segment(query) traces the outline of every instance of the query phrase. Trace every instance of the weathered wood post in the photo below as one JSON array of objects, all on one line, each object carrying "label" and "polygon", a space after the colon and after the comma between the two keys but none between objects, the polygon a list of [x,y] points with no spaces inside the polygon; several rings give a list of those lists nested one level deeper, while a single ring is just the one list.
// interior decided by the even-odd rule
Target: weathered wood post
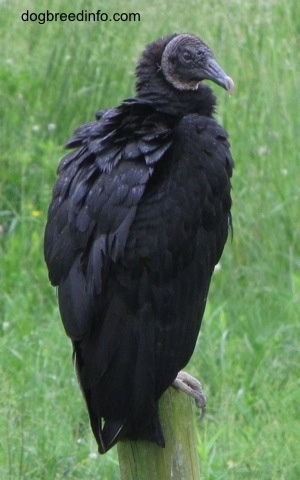
[{"label": "weathered wood post", "polygon": [[170,387],[161,398],[159,403],[160,417],[164,432],[166,443],[166,447],[162,448],[151,442],[141,441],[132,441],[126,440],[118,443],[118,452],[121,480],[200,480],[200,472],[196,442],[195,412],[192,407],[194,403],[191,398],[182,392],[172,387]]}]

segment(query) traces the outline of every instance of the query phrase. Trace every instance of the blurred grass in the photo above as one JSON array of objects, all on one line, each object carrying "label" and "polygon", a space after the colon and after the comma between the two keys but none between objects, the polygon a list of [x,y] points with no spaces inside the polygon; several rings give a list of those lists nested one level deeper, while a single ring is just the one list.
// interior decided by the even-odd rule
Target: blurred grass
[{"label": "blurred grass", "polygon": [[[189,370],[201,379],[208,398],[208,413],[199,426],[199,451],[204,479],[296,480],[300,479],[299,335],[299,171],[300,129],[298,84],[300,3],[295,0],[229,0],[153,2],[149,4],[129,0],[125,8],[115,1],[99,6],[88,0],[71,2],[41,0],[38,7],[30,0],[22,8],[15,0],[0,2],[1,65],[0,72],[1,171],[0,184],[0,311],[2,326],[0,333],[0,477],[6,480],[27,479],[99,478],[110,480],[119,478],[115,451],[98,458],[70,358],[71,348],[60,323],[54,290],[49,286],[42,254],[42,239],[47,209],[63,144],[76,126],[92,119],[96,109],[112,106],[134,93],[134,66],[145,44],[166,33],[186,31],[198,34],[212,47],[219,62],[236,83],[236,94],[231,97],[213,85],[219,100],[218,117],[230,134],[236,166],[233,182],[234,239],[226,247],[219,272],[214,277],[202,330]],[[141,13],[141,22],[132,23],[24,23],[19,19],[23,10],[42,11],[102,10],[109,12],[132,11]]]}]

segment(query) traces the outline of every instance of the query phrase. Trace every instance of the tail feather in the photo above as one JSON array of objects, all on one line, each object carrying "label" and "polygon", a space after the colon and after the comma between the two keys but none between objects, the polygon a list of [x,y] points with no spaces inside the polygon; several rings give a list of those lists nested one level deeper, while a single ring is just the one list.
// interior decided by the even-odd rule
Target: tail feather
[{"label": "tail feather", "polygon": [[99,453],[103,454],[107,452],[111,448],[115,445],[122,435],[124,428],[124,424],[127,422],[108,420],[105,424],[103,429],[100,429],[96,438],[98,446]]},{"label": "tail feather", "polygon": [[161,447],[165,447],[165,440],[157,411],[145,422],[141,422],[137,419],[132,421],[126,420],[106,420],[103,425],[102,420],[90,414],[90,420],[93,432],[98,444],[98,450],[100,454],[104,454],[116,444],[119,440],[127,438],[133,440],[145,440],[154,442]]}]

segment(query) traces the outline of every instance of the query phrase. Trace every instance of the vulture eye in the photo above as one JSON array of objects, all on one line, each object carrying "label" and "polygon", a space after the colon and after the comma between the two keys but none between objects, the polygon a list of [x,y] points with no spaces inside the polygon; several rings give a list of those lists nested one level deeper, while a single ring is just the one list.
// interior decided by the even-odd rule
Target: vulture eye
[{"label": "vulture eye", "polygon": [[186,50],[183,52],[183,56],[184,60],[189,61],[193,60],[192,59],[192,57],[190,53]]}]

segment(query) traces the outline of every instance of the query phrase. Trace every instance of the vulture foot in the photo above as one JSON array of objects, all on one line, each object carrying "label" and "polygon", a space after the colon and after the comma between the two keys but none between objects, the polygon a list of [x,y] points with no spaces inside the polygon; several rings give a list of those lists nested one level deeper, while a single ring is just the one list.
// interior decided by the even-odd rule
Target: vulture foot
[{"label": "vulture foot", "polygon": [[194,398],[196,405],[201,411],[201,418],[205,414],[206,398],[203,392],[201,384],[198,380],[190,375],[186,372],[180,371],[177,376],[173,383],[173,387],[174,387],[182,391],[188,395]]}]

